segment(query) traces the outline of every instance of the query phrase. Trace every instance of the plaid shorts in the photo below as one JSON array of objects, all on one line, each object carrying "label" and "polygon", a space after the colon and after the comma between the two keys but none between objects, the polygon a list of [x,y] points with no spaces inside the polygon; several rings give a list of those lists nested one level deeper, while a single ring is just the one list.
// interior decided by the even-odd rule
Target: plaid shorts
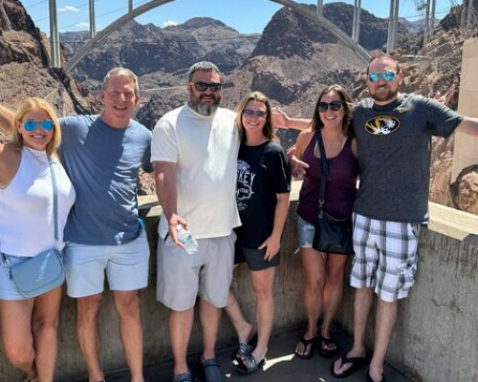
[{"label": "plaid shorts", "polygon": [[353,237],[355,255],[353,261],[350,283],[353,288],[373,288],[378,297],[384,301],[391,302],[407,297],[409,292],[415,281],[418,261],[418,244],[420,223],[408,223],[374,220],[358,214],[353,214],[353,224],[354,228]]}]

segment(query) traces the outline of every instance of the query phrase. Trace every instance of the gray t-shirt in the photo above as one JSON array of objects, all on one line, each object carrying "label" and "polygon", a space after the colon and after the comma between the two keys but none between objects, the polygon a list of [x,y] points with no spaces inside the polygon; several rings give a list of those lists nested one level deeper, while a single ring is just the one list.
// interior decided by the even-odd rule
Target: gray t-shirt
[{"label": "gray t-shirt", "polygon": [[372,99],[364,99],[355,108],[353,119],[353,129],[357,139],[360,174],[360,184],[354,207],[355,212],[373,219],[402,222],[423,222],[428,220],[428,196],[430,172],[431,136],[448,137],[464,118],[445,106],[433,100],[412,94],[402,94],[396,101],[384,106],[375,105]]},{"label": "gray t-shirt", "polygon": [[152,171],[150,160],[150,147],[152,135],[150,131],[138,122],[132,121],[128,127],[121,129],[109,127],[98,115],[85,115],[61,118],[62,142],[60,153],[63,165],[75,188],[77,195],[76,201],[69,215],[64,234],[66,241],[89,245],[120,245],[133,240],[140,234],[137,198],[138,170],[141,166],[148,172]]}]

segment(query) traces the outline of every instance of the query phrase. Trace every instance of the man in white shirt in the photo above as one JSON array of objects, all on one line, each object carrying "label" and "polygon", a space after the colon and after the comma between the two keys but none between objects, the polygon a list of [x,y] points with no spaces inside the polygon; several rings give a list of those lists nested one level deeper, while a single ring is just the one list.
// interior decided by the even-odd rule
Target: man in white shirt
[{"label": "man in white shirt", "polygon": [[[219,382],[225,379],[215,359],[214,351],[221,311],[227,304],[228,293],[232,277],[235,235],[232,229],[240,224],[235,197],[237,166],[237,157],[239,142],[237,130],[234,125],[235,113],[219,106],[221,98],[222,76],[216,65],[203,61],[193,65],[190,70],[187,88],[191,98],[187,104],[164,115],[157,124],[153,132],[152,159],[155,165],[157,194],[163,209],[163,215],[159,227],[157,299],[170,308],[169,325],[174,361],[174,382],[193,381],[186,361],[187,349],[193,323],[196,296],[200,297],[199,313],[204,337],[204,346],[201,358],[207,382]],[[198,251],[190,256],[179,241],[177,232],[178,224],[189,230],[198,242]]]}]

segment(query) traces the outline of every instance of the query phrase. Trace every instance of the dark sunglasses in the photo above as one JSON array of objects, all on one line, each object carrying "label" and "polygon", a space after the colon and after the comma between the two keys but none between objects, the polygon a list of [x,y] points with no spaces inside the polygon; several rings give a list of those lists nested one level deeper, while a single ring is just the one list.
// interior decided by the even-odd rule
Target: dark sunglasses
[{"label": "dark sunglasses", "polygon": [[326,112],[330,106],[331,111],[339,111],[342,107],[344,103],[344,102],[340,100],[336,100],[329,103],[323,102],[318,102],[317,104],[317,108],[319,111],[320,112]]},{"label": "dark sunglasses", "polygon": [[199,82],[195,82],[194,85],[195,89],[200,92],[205,92],[208,88],[213,92],[217,92],[221,90],[222,88],[222,83],[211,83]]},{"label": "dark sunglasses", "polygon": [[43,120],[39,121],[31,120],[24,120],[23,125],[24,129],[28,132],[33,132],[37,127],[41,127],[44,131],[50,131],[54,128],[54,124],[52,120]]},{"label": "dark sunglasses", "polygon": [[386,82],[390,82],[394,80],[397,74],[397,73],[389,71],[385,71],[387,72],[379,73],[377,72],[369,73],[368,77],[371,82],[378,82],[382,77]]},{"label": "dark sunglasses", "polygon": [[267,113],[266,111],[258,110],[255,111],[251,109],[244,109],[242,113],[243,115],[247,117],[251,117],[254,115],[258,118],[265,118],[267,117]]}]

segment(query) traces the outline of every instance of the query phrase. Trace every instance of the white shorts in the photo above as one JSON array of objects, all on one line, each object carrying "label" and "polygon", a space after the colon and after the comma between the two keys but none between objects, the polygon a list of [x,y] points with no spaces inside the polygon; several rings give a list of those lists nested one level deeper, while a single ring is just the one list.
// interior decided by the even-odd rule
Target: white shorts
[{"label": "white shorts", "polygon": [[67,243],[64,252],[64,261],[67,283],[67,293],[70,297],[77,298],[86,297],[104,292],[105,269],[107,276],[109,289],[116,291],[131,291],[144,288],[148,285],[149,263],[150,250],[145,232],[143,230],[138,238],[126,244],[109,246],[97,245],[87,245],[72,243]]}]

